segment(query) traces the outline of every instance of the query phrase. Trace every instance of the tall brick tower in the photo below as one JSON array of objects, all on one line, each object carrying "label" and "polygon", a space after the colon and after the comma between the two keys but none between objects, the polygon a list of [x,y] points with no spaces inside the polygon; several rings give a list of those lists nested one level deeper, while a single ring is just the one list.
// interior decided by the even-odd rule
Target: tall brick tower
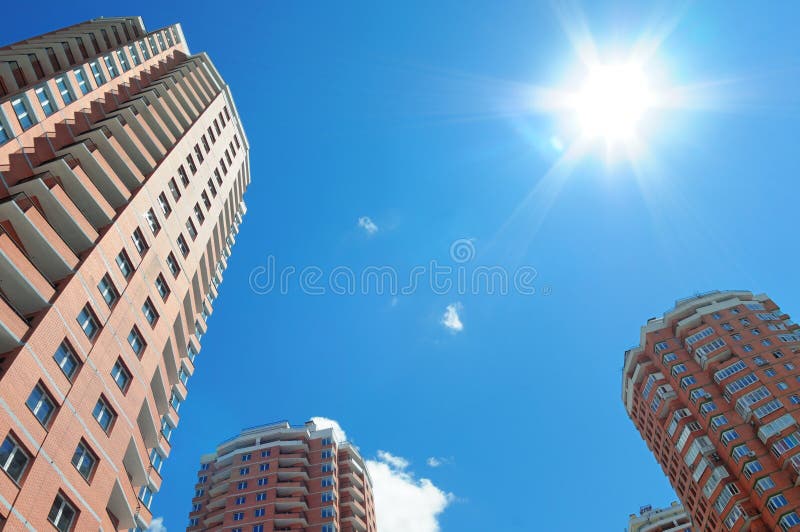
[{"label": "tall brick tower", "polygon": [[312,420],[303,425],[291,426],[287,421],[245,429],[240,434],[221,443],[214,453],[202,456],[187,531],[224,530],[232,532],[265,532],[295,530],[322,532],[373,532],[377,531],[371,480],[361,456],[355,447],[341,438],[334,429],[318,427]]},{"label": "tall brick tower", "polygon": [[228,88],[206,54],[190,55],[179,24],[148,32],[139,17],[96,19],[0,48],[0,469],[0,527],[9,530],[113,530],[148,527],[151,517],[148,506],[161,485],[160,466],[170,451],[170,434],[178,424],[178,415],[223,272],[245,210],[242,195],[250,180],[247,141]]},{"label": "tall brick tower", "polygon": [[640,344],[626,352],[621,395],[627,412],[663,468],[698,531],[747,531],[800,530],[800,489],[797,485],[800,468],[800,329],[770,298],[744,291],[715,292],[681,300],[661,318],[653,318],[642,328]]}]

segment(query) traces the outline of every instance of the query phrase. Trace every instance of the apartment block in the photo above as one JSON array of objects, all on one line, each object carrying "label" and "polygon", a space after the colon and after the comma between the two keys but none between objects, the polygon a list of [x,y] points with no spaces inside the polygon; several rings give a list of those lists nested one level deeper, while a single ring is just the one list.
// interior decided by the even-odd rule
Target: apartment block
[{"label": "apartment block", "polygon": [[800,328],[770,297],[745,291],[717,291],[681,300],[661,317],[652,319],[642,328],[639,345],[625,352],[621,398],[630,417],[667,476],[698,531],[779,531],[800,530],[800,425]]},{"label": "apartment block", "polygon": [[149,32],[138,16],[95,19],[0,48],[0,469],[0,528],[7,530],[96,530],[145,529],[151,521],[150,502],[161,486],[160,466],[170,453],[170,436],[179,423],[178,410],[184,401],[220,283],[245,210],[243,194],[250,181],[248,145],[230,90],[207,55],[190,53],[179,23]]},{"label": "apartment block", "polygon": [[630,515],[627,532],[691,532],[692,526],[690,518],[688,514],[681,504],[677,502],[673,502],[669,507],[661,508],[654,508],[649,505],[641,507],[639,513]]},{"label": "apartment block", "polygon": [[340,438],[335,429],[318,427],[312,420],[297,427],[284,421],[243,430],[240,434],[221,443],[214,452],[201,458],[187,531],[222,530],[233,532],[264,532],[298,530],[313,532],[373,532],[377,531],[371,480],[363,460],[356,447]]}]

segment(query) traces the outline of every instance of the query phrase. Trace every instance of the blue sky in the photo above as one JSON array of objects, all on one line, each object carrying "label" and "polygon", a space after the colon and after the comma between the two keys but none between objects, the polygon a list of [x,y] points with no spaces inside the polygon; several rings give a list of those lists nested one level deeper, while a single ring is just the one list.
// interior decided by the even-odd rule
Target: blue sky
[{"label": "blue sky", "polygon": [[[580,60],[550,2],[277,3],[144,2],[129,5],[133,13],[108,13],[108,2],[78,2],[66,14],[58,3],[32,20],[24,3],[4,5],[4,41],[10,42],[99,15],[140,14],[150,29],[180,21],[192,51],[207,51],[231,86],[250,141],[253,182],[246,196],[248,210],[197,365],[153,510],[172,531],[185,527],[199,456],[243,427],[285,418],[298,423],[316,415],[336,419],[364,454],[423,497],[452,493],[437,521],[446,530],[620,530],[641,504],[666,505],[676,496],[625,413],[620,400],[622,353],[638,341],[639,327],[682,297],[710,289],[746,289],[769,293],[788,313],[800,314],[796,240],[798,184],[797,127],[800,110],[800,47],[794,22],[800,13],[794,3],[703,2],[676,9],[672,3],[592,2],[581,9],[602,57],[624,56],[637,41],[671,20],[677,21],[652,58],[663,84],[698,87],[691,108],[657,112],[647,117],[647,156],[606,162],[600,149],[588,154],[559,175],[557,188],[546,177],[572,141],[561,116],[525,110],[526,86],[570,87]],[[391,295],[306,295],[294,284],[286,294],[259,294],[251,288],[250,275],[274,256],[278,266],[360,269],[389,264],[404,276],[415,266],[435,260],[453,266],[449,246],[458,239],[468,240],[477,254],[466,266],[497,265],[511,271],[526,265],[536,269],[535,295],[436,294],[426,285],[393,301]],[[463,330],[447,329],[441,319],[452,304]],[[371,233],[357,223],[366,215],[377,228]],[[440,457],[438,468],[425,464],[430,457]]]}]

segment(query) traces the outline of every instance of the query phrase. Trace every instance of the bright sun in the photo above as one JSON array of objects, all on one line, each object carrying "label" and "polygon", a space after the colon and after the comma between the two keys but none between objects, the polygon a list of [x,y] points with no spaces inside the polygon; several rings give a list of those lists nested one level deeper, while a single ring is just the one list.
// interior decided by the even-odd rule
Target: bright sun
[{"label": "bright sun", "polygon": [[609,144],[629,141],[633,139],[640,121],[647,111],[653,104],[653,97],[648,87],[646,76],[640,67],[632,65],[622,64],[620,65],[599,65],[590,68],[581,90],[572,97],[572,106],[577,116],[584,136],[591,139],[602,138]]}]

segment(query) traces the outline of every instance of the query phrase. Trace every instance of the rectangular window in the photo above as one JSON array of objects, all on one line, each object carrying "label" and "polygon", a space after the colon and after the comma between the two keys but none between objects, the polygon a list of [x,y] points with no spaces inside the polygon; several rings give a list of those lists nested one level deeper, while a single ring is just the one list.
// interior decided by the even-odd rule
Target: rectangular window
[{"label": "rectangular window", "polygon": [[334,485],[333,477],[324,477],[321,482],[321,486],[324,487],[330,487]]},{"label": "rectangular window", "polygon": [[71,462],[84,478],[89,481],[97,463],[97,457],[89,448],[87,444],[81,439],[75,451]]},{"label": "rectangular window", "polygon": [[239,490],[242,490],[247,488],[247,481],[240,481],[237,486],[238,491]]},{"label": "rectangular window", "polygon": [[767,501],[767,506],[770,512],[774,514],[777,509],[787,505],[788,503],[787,499],[781,494],[779,494],[769,498]]},{"label": "rectangular window", "polygon": [[71,102],[75,100],[75,96],[70,84],[66,76],[62,76],[55,79],[56,85],[58,89],[63,102],[66,105],[70,104]]},{"label": "rectangular window", "polygon": [[261,501],[266,500],[266,496],[267,496],[266,492],[258,492],[256,496],[256,501]]},{"label": "rectangular window", "polygon": [[211,203],[208,195],[206,191],[201,191],[201,196],[203,203],[207,210],[211,208]]},{"label": "rectangular window", "polygon": [[169,420],[166,415],[162,417],[161,432],[162,436],[168,441],[170,440],[172,432],[173,432],[174,428]]},{"label": "rectangular window", "polygon": [[170,405],[176,413],[178,412],[180,407],[182,403],[182,401],[175,391],[171,391],[170,401]]},{"label": "rectangular window", "polygon": [[209,136],[211,139],[212,143],[214,143],[216,139],[213,131],[211,127],[212,126],[209,126],[207,131],[208,131]]},{"label": "rectangular window", "polygon": [[270,464],[268,463],[261,463],[260,466],[259,470],[263,472],[269,470]]},{"label": "rectangular window", "polygon": [[245,462],[250,461],[252,457],[252,453],[246,453],[241,456],[241,462]]},{"label": "rectangular window", "polygon": [[235,500],[235,505],[241,505],[245,504],[246,500],[246,496],[238,496]]},{"label": "rectangular window", "polygon": [[242,512],[238,512],[233,514],[233,521],[240,521],[244,519],[244,513]]},{"label": "rectangular window", "polygon": [[219,171],[219,169],[215,169],[214,172],[215,177],[218,184],[218,185],[222,185],[223,181],[222,177]]},{"label": "rectangular window", "polygon": [[128,342],[134,352],[137,356],[141,356],[141,355],[145,348],[146,344],[140,332],[136,326],[133,326],[128,336]]},{"label": "rectangular window", "polygon": [[187,154],[186,161],[193,176],[197,171],[197,167],[193,158],[191,154]]},{"label": "rectangular window", "polygon": [[140,255],[144,255],[149,247],[140,229],[138,228],[134,230],[132,235],[132,239],[136,248]]},{"label": "rectangular window", "polygon": [[56,497],[54,502],[49,512],[48,517],[49,522],[52,523],[55,528],[61,532],[68,532],[72,529],[77,513],[75,508],[60,492]]},{"label": "rectangular window", "polygon": [[210,152],[210,146],[208,142],[207,138],[205,134],[204,133],[201,137],[201,141],[206,154]]},{"label": "rectangular window", "polygon": [[134,44],[130,44],[129,46],[128,44],[128,49],[131,56],[132,60],[134,66],[138,66],[141,62],[138,52],[135,45]]},{"label": "rectangular window", "polygon": [[42,86],[35,89],[35,93],[39,101],[45,116],[50,116],[55,112],[56,108],[53,102],[52,96],[46,86]]},{"label": "rectangular window", "polygon": [[254,511],[254,516],[257,517],[261,517],[265,515],[265,508],[259,508]]},{"label": "rectangular window", "polygon": [[189,235],[192,240],[196,239],[198,233],[196,229],[196,227],[191,219],[192,218],[188,218],[186,222],[186,228]]},{"label": "rectangular window", "polygon": [[158,292],[162,299],[162,300],[166,301],[170,294],[170,290],[168,285],[162,274],[159,274],[155,280],[155,284]]},{"label": "rectangular window", "polygon": [[138,43],[143,55],[144,59],[146,60],[150,59],[150,52],[148,49],[146,42],[143,40]]},{"label": "rectangular window", "polygon": [[326,507],[321,510],[321,517],[324,518],[331,518],[335,515],[333,507]]},{"label": "rectangular window", "polygon": [[111,308],[118,299],[119,295],[112,282],[109,275],[107,273],[101,280],[98,285],[98,289],[106,303]]},{"label": "rectangular window", "polygon": [[194,209],[194,213],[197,219],[199,224],[202,225],[205,219],[205,217],[199,204],[195,204]]},{"label": "rectangular window", "polygon": [[153,496],[154,494],[152,489],[147,485],[145,485],[140,488],[138,495],[139,500],[141,501],[145,507],[149,509],[152,502]]},{"label": "rectangular window", "polygon": [[148,323],[152,326],[158,321],[159,315],[155,307],[150,298],[146,298],[144,305],[143,303],[142,311]]},{"label": "rectangular window", "polygon": [[269,450],[262,450],[261,455],[262,458],[267,457],[268,457],[271,455],[271,451]]},{"label": "rectangular window", "polygon": [[159,194],[158,199],[159,205],[161,209],[163,215],[167,218],[171,215],[172,209],[165,194],[163,192]]},{"label": "rectangular window", "polygon": [[264,486],[268,484],[268,477],[261,477],[263,478],[259,478],[257,482],[258,486]]},{"label": "rectangular window", "polygon": [[0,447],[0,466],[11,478],[15,483],[19,483],[30,461],[30,454],[23,448],[19,444],[10,434],[5,439]]},{"label": "rectangular window", "polygon": [[168,186],[173,198],[176,202],[180,199],[181,195],[181,194],[173,177],[168,183]]},{"label": "rectangular window", "polygon": [[99,87],[106,82],[104,73],[102,71],[99,65],[96,61],[90,62],[90,68],[95,81],[95,86]]},{"label": "rectangular window", "polygon": [[189,179],[187,174],[182,164],[178,168],[178,173],[181,181],[185,188],[186,187],[187,187],[189,183]]},{"label": "rectangular window", "polygon": [[199,145],[195,143],[194,150],[194,151],[198,161],[198,165],[202,163],[204,159],[202,152]]},{"label": "rectangular window", "polygon": [[324,502],[331,502],[334,500],[334,496],[332,491],[326,491],[328,492],[323,492],[321,495],[321,501]]},{"label": "rectangular window", "polygon": [[145,217],[149,227],[150,227],[151,231],[154,235],[157,235],[161,228],[160,224],[157,219],[154,211],[151,207],[145,214]]},{"label": "rectangular window", "polygon": [[130,67],[124,52],[122,49],[120,49],[116,51],[117,57],[120,63],[123,72],[129,71]]},{"label": "rectangular window", "polygon": [[93,411],[93,416],[107,434],[108,433],[116,417],[116,414],[110,406],[105,398],[101,395],[97,402]]},{"label": "rectangular window", "polygon": [[213,181],[210,177],[207,182],[209,190],[211,191],[212,197],[216,197],[217,193],[216,187],[214,185]]},{"label": "rectangular window", "polygon": [[83,68],[77,68],[73,70],[73,73],[76,78],[79,87],[83,95],[87,94],[92,90],[87,78],[84,73]]},{"label": "rectangular window", "polygon": [[76,319],[89,340],[93,340],[96,336],[99,330],[99,325],[95,316],[87,304],[81,311]]},{"label": "rectangular window", "polygon": [[26,130],[35,124],[35,118],[29,107],[27,102],[23,96],[12,100],[12,106],[23,130]]},{"label": "rectangular window", "polygon": [[124,248],[116,257],[116,262],[121,272],[126,279],[130,278],[133,272],[133,267],[131,262]]},{"label": "rectangular window", "polygon": [[249,467],[243,467],[242,469],[241,467],[239,473],[241,477],[242,476],[249,474]]},{"label": "rectangular window", "polygon": [[[164,458],[158,450],[155,448],[151,450],[150,456],[150,460],[153,467],[156,471],[160,474],[161,469],[163,464]],[[196,493],[196,497],[202,496],[204,490],[197,490],[201,493]]]},{"label": "rectangular window", "polygon": [[131,380],[131,374],[119,358],[115,363],[111,371],[112,378],[122,392],[125,393]]},{"label": "rectangular window", "polygon": [[177,239],[177,244],[180,251],[183,257],[186,257],[189,253],[190,252],[188,244],[183,236],[184,235],[179,235]]},{"label": "rectangular window", "polygon": [[[10,130],[7,125],[4,118],[2,112],[0,112],[0,145],[4,144],[10,140]],[[2,81],[2,78],[0,78],[0,81]]]},{"label": "rectangular window", "polygon": [[111,55],[104,56],[104,61],[107,67],[109,74],[112,79],[118,76],[118,71],[114,59]]},{"label": "rectangular window", "polygon": [[173,276],[177,277],[180,271],[180,268],[176,259],[171,252],[167,257],[167,264],[169,269],[173,275]]},{"label": "rectangular window", "polygon": [[59,346],[54,354],[54,358],[61,369],[69,380],[71,381],[80,363],[77,357],[66,341],[63,341]]}]

